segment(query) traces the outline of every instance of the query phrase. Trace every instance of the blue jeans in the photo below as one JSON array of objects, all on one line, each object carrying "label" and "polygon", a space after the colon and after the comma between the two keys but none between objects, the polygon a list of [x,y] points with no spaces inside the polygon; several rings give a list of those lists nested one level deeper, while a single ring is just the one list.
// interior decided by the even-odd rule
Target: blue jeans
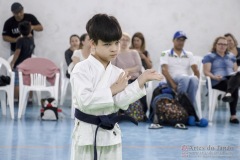
[{"label": "blue jeans", "polygon": [[195,101],[197,91],[198,89],[198,85],[199,81],[197,77],[196,76],[180,75],[179,76],[173,77],[174,82],[177,84],[177,92],[180,93],[186,93],[188,96],[193,105],[195,105],[196,99]]}]

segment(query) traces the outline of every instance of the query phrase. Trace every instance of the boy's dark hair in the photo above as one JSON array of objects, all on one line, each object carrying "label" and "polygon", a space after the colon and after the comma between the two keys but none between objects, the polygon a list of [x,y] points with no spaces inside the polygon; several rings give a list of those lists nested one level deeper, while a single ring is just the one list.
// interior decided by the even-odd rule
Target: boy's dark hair
[{"label": "boy's dark hair", "polygon": [[24,36],[28,36],[30,34],[31,30],[31,26],[30,22],[26,21],[22,21],[24,22],[19,23],[18,28],[20,33]]},{"label": "boy's dark hair", "polygon": [[88,34],[91,40],[92,39],[97,45],[98,40],[102,40],[104,42],[110,42],[118,40],[122,37],[122,31],[120,26],[117,20],[114,16],[109,16],[105,14],[96,14],[89,20],[86,26],[86,29]]}]

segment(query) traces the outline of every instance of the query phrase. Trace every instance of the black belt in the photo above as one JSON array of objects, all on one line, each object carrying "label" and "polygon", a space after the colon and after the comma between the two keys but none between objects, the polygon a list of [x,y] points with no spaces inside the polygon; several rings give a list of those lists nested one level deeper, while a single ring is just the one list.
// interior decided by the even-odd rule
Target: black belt
[{"label": "black belt", "polygon": [[103,115],[97,116],[84,113],[77,109],[75,109],[75,118],[76,118],[81,121],[91,124],[97,125],[96,132],[95,130],[94,148],[94,160],[97,160],[97,155],[96,140],[98,128],[100,127],[107,130],[112,130],[117,122],[124,121],[129,121],[135,124],[136,125],[138,125],[138,123],[134,118],[124,115],[120,115],[120,116],[115,113],[108,115]]}]

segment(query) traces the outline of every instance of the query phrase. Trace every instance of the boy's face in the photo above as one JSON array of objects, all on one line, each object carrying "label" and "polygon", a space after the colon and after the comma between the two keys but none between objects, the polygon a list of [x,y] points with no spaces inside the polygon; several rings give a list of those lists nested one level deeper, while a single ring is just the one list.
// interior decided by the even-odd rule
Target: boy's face
[{"label": "boy's face", "polygon": [[96,59],[97,58],[101,63],[106,64],[108,64],[111,60],[115,59],[117,55],[120,48],[120,44],[119,41],[105,42],[101,41],[103,40],[98,40],[98,42],[96,45],[91,39],[92,48],[94,48],[94,53],[93,53]]}]

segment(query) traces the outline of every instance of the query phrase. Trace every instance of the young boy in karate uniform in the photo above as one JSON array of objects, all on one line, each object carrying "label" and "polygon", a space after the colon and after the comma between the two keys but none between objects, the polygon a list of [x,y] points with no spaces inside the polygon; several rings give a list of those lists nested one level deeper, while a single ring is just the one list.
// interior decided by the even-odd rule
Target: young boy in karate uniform
[{"label": "young boy in karate uniform", "polygon": [[[116,122],[111,129],[104,129],[93,123],[92,122],[97,119],[101,119],[102,116],[105,122],[107,116],[110,119],[115,116],[114,113],[118,112],[119,109],[126,110],[130,103],[134,102],[142,97],[146,94],[144,83],[151,80],[159,80],[163,79],[163,76],[155,72],[153,69],[147,70],[132,83],[128,85],[128,81],[131,77],[121,69],[118,68],[112,65],[110,61],[116,58],[119,48],[119,41],[122,36],[121,28],[116,18],[105,14],[97,14],[90,19],[86,25],[86,29],[91,40],[91,46],[93,51],[87,59],[77,64],[72,71],[70,80],[72,85],[73,103],[75,108],[75,126],[73,131],[71,156],[71,160],[122,160],[121,130]],[[95,140],[96,130],[98,128],[96,138]],[[79,117],[76,113],[80,113]],[[93,149],[95,145],[97,149]]]}]

